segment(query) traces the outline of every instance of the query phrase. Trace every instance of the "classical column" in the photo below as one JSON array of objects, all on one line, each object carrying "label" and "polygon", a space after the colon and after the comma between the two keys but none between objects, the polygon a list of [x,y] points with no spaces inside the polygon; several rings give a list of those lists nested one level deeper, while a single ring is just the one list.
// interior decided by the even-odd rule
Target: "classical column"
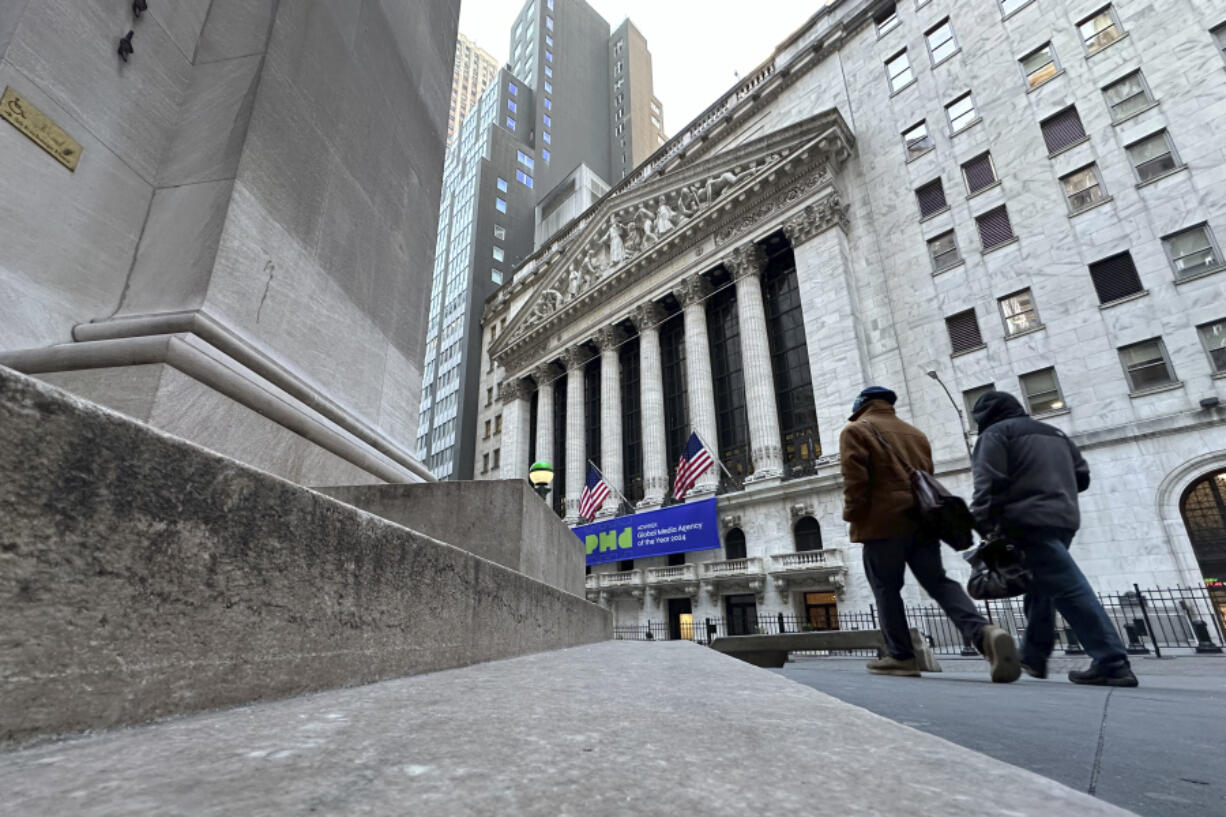
[{"label": "classical column", "polygon": [[552,463],[554,457],[553,414],[554,416],[555,373],[551,363],[544,363],[533,369],[531,375],[537,385],[538,399],[537,424],[535,451],[531,454],[533,461],[542,460]]},{"label": "classical column", "polygon": [[801,301],[822,456],[837,455],[839,434],[846,423],[854,396],[870,382],[867,350],[861,320],[862,311],[858,306],[846,238],[847,210],[836,191],[783,221],[783,230],[792,246]]},{"label": "classical column", "polygon": [[625,340],[625,333],[618,327],[606,327],[599,332],[596,339],[601,355],[601,426],[600,467],[605,480],[613,489],[599,513],[600,518],[616,515],[624,489],[623,466],[622,405],[620,387],[620,366],[619,351],[621,343]]},{"label": "classical column", "polygon": [[529,447],[530,417],[530,398],[531,390],[528,383],[522,379],[516,378],[502,382],[499,393],[502,406],[502,427],[500,476],[504,479],[526,479],[531,462]]},{"label": "classical column", "polygon": [[761,282],[761,274],[766,264],[766,253],[756,244],[751,242],[736,248],[724,264],[736,284],[736,293],[743,375],[745,387],[753,473],[746,479],[746,483],[783,477],[781,438]]},{"label": "classical column", "polygon": [[587,471],[586,457],[584,411],[584,366],[592,357],[584,345],[568,348],[562,355],[567,371],[567,406],[565,435],[566,464],[566,512],[565,521],[569,524],[579,523],[578,509],[579,499],[583,490]]},{"label": "classical column", "polygon": [[654,302],[640,305],[629,316],[639,333],[640,370],[639,377],[641,434],[642,441],[644,498],[637,504],[641,509],[661,506],[668,489],[668,470],[663,396],[662,363],[659,336],[659,327],[665,316],[664,310]]},{"label": "classical column", "polygon": [[690,496],[712,493],[718,488],[720,470],[713,381],[705,307],[705,299],[712,291],[709,281],[700,275],[693,275],[683,281],[674,294],[683,307],[686,354],[687,390],[691,429],[696,432],[706,445],[717,462],[703,474],[690,492]]}]

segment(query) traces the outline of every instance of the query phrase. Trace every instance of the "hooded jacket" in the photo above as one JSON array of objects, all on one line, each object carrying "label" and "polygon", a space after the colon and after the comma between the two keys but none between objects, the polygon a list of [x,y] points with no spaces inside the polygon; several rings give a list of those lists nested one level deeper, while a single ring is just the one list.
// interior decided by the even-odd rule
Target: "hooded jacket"
[{"label": "hooded jacket", "polygon": [[[843,519],[850,523],[850,539],[855,542],[912,537],[918,529],[914,513],[915,501],[907,468],[897,461],[900,456],[910,467],[931,471],[933,466],[929,441],[922,432],[897,417],[893,406],[883,400],[873,399],[854,413],[840,434],[840,461],[844,485]],[[881,443],[872,429],[877,430],[897,453],[897,457]]]},{"label": "hooded jacket", "polygon": [[1080,527],[1080,519],[1077,495],[1091,484],[1089,468],[1075,444],[1059,429],[1030,418],[1017,399],[1008,393],[993,391],[982,396],[973,407],[973,415],[979,430],[979,437],[973,453],[973,472],[974,488],[971,509],[981,534],[997,526],[1007,529],[1052,528],[1073,533]]}]

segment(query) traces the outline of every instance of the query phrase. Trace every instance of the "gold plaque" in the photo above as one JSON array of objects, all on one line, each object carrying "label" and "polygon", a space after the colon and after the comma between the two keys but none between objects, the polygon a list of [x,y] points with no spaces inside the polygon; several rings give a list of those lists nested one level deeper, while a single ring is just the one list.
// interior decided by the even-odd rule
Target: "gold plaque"
[{"label": "gold plaque", "polygon": [[82,151],[81,145],[26,99],[10,87],[6,87],[0,101],[0,116],[7,120],[23,133],[71,171],[75,171]]}]

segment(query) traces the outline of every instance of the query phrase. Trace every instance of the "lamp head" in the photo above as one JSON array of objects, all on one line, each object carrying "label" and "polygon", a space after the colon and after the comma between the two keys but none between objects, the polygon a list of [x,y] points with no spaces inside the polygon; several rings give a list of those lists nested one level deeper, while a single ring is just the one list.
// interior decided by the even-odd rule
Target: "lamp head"
[{"label": "lamp head", "polygon": [[530,468],[528,477],[530,482],[535,486],[548,486],[552,481],[554,477],[554,470],[552,465],[547,461],[541,460],[534,463]]},{"label": "lamp head", "polygon": [[934,370],[927,370],[926,375],[935,380],[939,380],[938,373]]}]

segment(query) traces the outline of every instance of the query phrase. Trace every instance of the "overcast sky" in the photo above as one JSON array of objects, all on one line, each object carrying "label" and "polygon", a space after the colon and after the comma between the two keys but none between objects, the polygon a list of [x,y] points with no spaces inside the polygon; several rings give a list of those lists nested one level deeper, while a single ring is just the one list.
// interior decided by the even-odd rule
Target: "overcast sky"
[{"label": "overcast sky", "polygon": [[[738,71],[742,77],[767,58],[780,43],[814,13],[821,3],[814,0],[624,0],[587,0],[614,28],[628,16],[645,36],[653,59],[654,89],[664,108],[666,133],[671,137],[733,85]],[[507,60],[511,23],[524,5],[524,0],[462,0],[459,30],[505,64]]]}]

